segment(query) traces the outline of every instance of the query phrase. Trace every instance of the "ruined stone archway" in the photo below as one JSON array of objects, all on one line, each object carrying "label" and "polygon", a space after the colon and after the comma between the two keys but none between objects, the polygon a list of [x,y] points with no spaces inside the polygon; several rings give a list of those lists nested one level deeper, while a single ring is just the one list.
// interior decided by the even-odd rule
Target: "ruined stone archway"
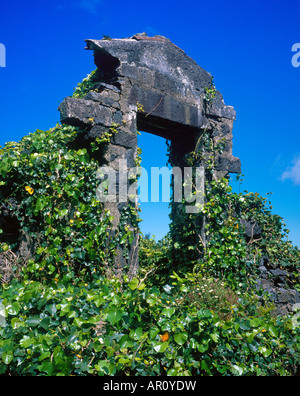
[{"label": "ruined stone archway", "polygon": [[[82,99],[67,97],[60,106],[61,122],[73,125],[89,126],[92,118],[93,126],[89,128],[85,138],[92,139],[101,134],[114,123],[119,125],[118,133],[111,138],[106,154],[106,159],[110,166],[117,171],[120,159],[126,160],[127,171],[134,167],[137,148],[137,129],[155,134],[171,140],[174,165],[183,169],[186,165],[185,159],[187,153],[200,149],[195,145],[203,132],[209,130],[214,140],[224,139],[226,143],[224,152],[216,157],[215,177],[223,176],[229,173],[240,173],[240,160],[232,155],[232,130],[235,113],[233,107],[225,105],[221,93],[214,90],[212,76],[169,40],[161,36],[148,37],[144,34],[138,34],[126,39],[94,40],[86,40],[87,49],[94,51],[95,63],[99,71],[98,81],[93,89]],[[114,226],[117,227],[120,217],[120,203],[106,203],[114,217]],[[135,248],[132,259],[137,264],[137,253]],[[208,99],[208,93],[213,91],[214,95]],[[199,166],[205,167],[203,161]]]}]

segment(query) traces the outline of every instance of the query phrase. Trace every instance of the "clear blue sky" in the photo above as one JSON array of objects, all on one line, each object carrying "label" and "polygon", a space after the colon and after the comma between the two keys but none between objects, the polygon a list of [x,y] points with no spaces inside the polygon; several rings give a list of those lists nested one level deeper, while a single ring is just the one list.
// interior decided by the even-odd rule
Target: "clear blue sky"
[{"label": "clear blue sky", "polygon": [[[139,32],[147,31],[148,35],[160,34],[169,38],[213,75],[217,89],[222,92],[226,104],[234,106],[237,112],[237,119],[234,124],[234,154],[240,158],[245,179],[242,188],[265,195],[272,190],[274,211],[285,219],[293,242],[300,247],[300,116],[300,69],[292,66],[292,44],[300,42],[300,0],[273,1],[255,0],[250,2],[211,0],[168,1],[156,0],[144,2],[89,0],[31,0],[25,1],[1,0],[0,11],[0,42],[6,46],[6,68],[0,68],[0,146],[11,140],[18,140],[23,136],[38,129],[47,129],[55,125],[59,119],[58,106],[65,96],[71,95],[76,84],[94,68],[92,52],[84,50],[84,38],[100,39],[103,34],[116,38],[127,37]],[[166,232],[168,220],[168,204],[152,206],[144,205],[142,230],[160,237]],[[164,140],[159,144],[157,139],[144,133],[139,140],[144,152],[143,165],[164,166],[166,161]]]}]

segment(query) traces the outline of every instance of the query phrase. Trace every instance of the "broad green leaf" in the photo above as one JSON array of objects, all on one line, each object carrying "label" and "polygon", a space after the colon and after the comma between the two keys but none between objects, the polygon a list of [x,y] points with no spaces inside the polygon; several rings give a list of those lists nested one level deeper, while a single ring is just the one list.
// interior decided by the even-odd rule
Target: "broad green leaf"
[{"label": "broad green leaf", "polygon": [[122,355],[118,360],[118,363],[125,364],[127,364],[132,361],[132,358]]},{"label": "broad green leaf", "polygon": [[211,339],[216,343],[218,343],[219,339],[219,334],[215,333],[211,334],[210,335]]},{"label": "broad green leaf", "polygon": [[131,331],[130,333],[130,337],[131,337],[135,340],[140,340],[143,334],[143,329],[140,327],[138,327],[138,328]]},{"label": "broad green leaf", "polygon": [[29,345],[33,344],[34,340],[28,336],[24,335],[22,339],[20,341],[20,345],[25,348],[28,348]]},{"label": "broad green leaf", "polygon": [[175,312],[175,308],[173,307],[167,307],[163,309],[162,314],[163,315],[167,316],[168,318],[172,318],[171,317],[174,313]]},{"label": "broad green leaf", "polygon": [[132,340],[130,339],[128,335],[124,335],[118,342],[120,346],[120,349],[131,348],[134,344]]},{"label": "broad green leaf", "polygon": [[95,365],[95,369],[98,371],[99,375],[105,375],[109,374],[109,362],[105,360],[102,360],[98,362],[99,363]]},{"label": "broad green leaf", "polygon": [[209,370],[209,367],[205,360],[201,360],[201,369],[207,371]]},{"label": "broad green leaf", "polygon": [[272,350],[273,349],[269,348],[263,353],[264,357],[267,357],[271,355],[272,354]]},{"label": "broad green leaf", "polygon": [[[81,324],[85,322],[81,319],[81,318],[75,317],[73,323],[75,326],[80,327],[83,325]],[[75,316],[71,315],[69,316],[73,317]],[[76,314],[75,312],[74,315]]]},{"label": "broad green leaf", "polygon": [[242,375],[244,371],[243,368],[237,365],[233,365],[232,368],[233,366],[233,374],[236,375],[240,376]]},{"label": "broad green leaf", "polygon": [[38,361],[42,361],[43,360],[51,355],[50,352],[51,351],[46,351],[44,352],[39,356]]},{"label": "broad green leaf", "polygon": [[59,216],[62,217],[66,216],[68,213],[68,209],[63,209],[59,212]]},{"label": "broad green leaf", "polygon": [[23,322],[18,318],[16,317],[11,320],[11,325],[13,329],[16,329],[22,326],[23,324]]},{"label": "broad green leaf", "polygon": [[113,325],[119,321],[122,317],[122,311],[116,307],[112,307],[107,310],[106,309],[107,316],[107,320]]},{"label": "broad green leaf", "polygon": [[260,318],[255,318],[251,320],[250,319],[250,323],[251,327],[256,327],[260,326],[260,325],[262,321]]},{"label": "broad green leaf", "polygon": [[3,362],[7,365],[12,361],[13,357],[13,352],[11,351],[5,351],[4,353],[3,351],[2,358]]},{"label": "broad green leaf", "polygon": [[37,317],[30,317],[26,322],[27,325],[33,327],[37,326],[40,323],[40,319]]},{"label": "broad green leaf", "polygon": [[176,376],[177,374],[177,370],[173,368],[169,370],[168,369],[167,376]]},{"label": "broad green leaf", "polygon": [[157,301],[157,297],[158,298],[156,294],[155,293],[151,293],[146,299],[146,301],[151,307],[155,305]]},{"label": "broad green leaf", "polygon": [[6,312],[10,315],[17,315],[19,313],[20,307],[18,302],[16,301],[11,304],[12,305],[7,305],[6,308]]},{"label": "broad green leaf", "polygon": [[251,326],[250,325],[250,321],[246,320],[247,321],[242,321],[244,322],[240,323],[240,327],[241,329],[246,331],[250,330]]},{"label": "broad green leaf", "polygon": [[164,292],[165,290],[165,293],[170,294],[173,288],[173,287],[167,284],[168,285],[164,285],[163,288]]},{"label": "broad green leaf", "polygon": [[187,341],[188,337],[188,334],[185,332],[179,332],[181,333],[177,333],[174,335],[174,339],[175,341],[178,345],[182,345]]},{"label": "broad green leaf", "polygon": [[259,352],[265,357],[267,357],[272,353],[272,349],[268,348],[264,346],[260,346],[259,348]]},{"label": "broad green leaf", "polygon": [[264,357],[268,357],[269,356],[272,354],[272,350],[273,349],[269,348],[264,352],[266,353],[263,353]]},{"label": "broad green leaf", "polygon": [[53,317],[55,315],[57,311],[56,304],[54,303],[52,304],[50,304],[46,305],[46,311],[50,313]]},{"label": "broad green leaf", "polygon": [[105,301],[103,297],[101,296],[95,298],[94,302],[97,308],[99,308],[101,304],[103,304]]},{"label": "broad green leaf", "polygon": [[164,342],[162,343],[160,342],[154,346],[155,351],[159,353],[162,353],[166,351],[166,350],[169,346],[169,342]]},{"label": "broad green leaf", "polygon": [[247,342],[249,343],[253,343],[252,342],[256,334],[255,333],[251,333],[247,338]]},{"label": "broad green leaf", "polygon": [[149,337],[150,339],[154,339],[157,335],[159,332],[159,328],[155,327],[151,327],[151,329],[149,331]]},{"label": "broad green leaf", "polygon": [[198,351],[202,353],[206,352],[207,351],[209,347],[209,343],[205,342],[207,343],[198,344],[197,347]]},{"label": "broad green leaf", "polygon": [[145,282],[143,282],[138,286],[138,290],[141,291],[147,287],[145,286],[147,286]]},{"label": "broad green leaf", "polygon": [[48,331],[49,329],[50,322],[50,318],[49,317],[45,317],[47,318],[42,319],[40,323],[40,325],[44,330]]},{"label": "broad green leaf", "polygon": [[53,367],[53,366],[52,362],[46,361],[44,362],[42,362],[42,364],[38,366],[38,369],[42,372],[46,372],[47,375],[50,376],[52,375]]},{"label": "broad green leaf", "polygon": [[137,278],[133,278],[128,284],[128,285],[131,290],[135,290],[137,288],[139,284],[139,280]]},{"label": "broad green leaf", "polygon": [[270,326],[269,329],[269,331],[272,336],[273,337],[277,338],[279,333],[278,334],[278,329],[274,326]]},{"label": "broad green leaf", "polygon": [[183,285],[180,287],[180,291],[184,293],[187,293],[189,290],[187,286]]}]

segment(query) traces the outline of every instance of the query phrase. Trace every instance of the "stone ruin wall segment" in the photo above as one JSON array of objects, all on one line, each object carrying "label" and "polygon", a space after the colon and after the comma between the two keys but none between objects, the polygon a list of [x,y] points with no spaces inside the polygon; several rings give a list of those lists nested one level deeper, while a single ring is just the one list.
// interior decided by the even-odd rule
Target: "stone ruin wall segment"
[{"label": "stone ruin wall segment", "polygon": [[[108,165],[117,171],[120,159],[126,159],[128,171],[134,166],[137,152],[137,130],[144,131],[161,136],[171,141],[171,150],[177,154],[177,158],[183,157],[196,149],[196,142],[203,132],[209,130],[215,142],[225,141],[225,148],[222,154],[215,157],[216,169],[214,177],[218,178],[233,173],[241,173],[241,161],[232,155],[232,129],[236,114],[234,107],[226,106],[220,92],[215,90],[215,96],[208,105],[205,95],[205,88],[212,89],[212,76],[169,40],[161,36],[149,37],[144,34],[137,34],[130,38],[118,39],[86,40],[87,49],[93,51],[95,63],[100,74],[96,90],[90,92],[83,98],[66,97],[60,105],[61,122],[70,125],[87,127],[83,140],[92,140],[104,133],[114,124],[119,124],[118,133],[112,136],[105,155]],[[114,227],[117,227],[120,219],[120,203],[106,203],[106,206],[114,217]],[[177,166],[184,167],[184,161],[179,160]],[[89,122],[93,118],[93,125]]]}]

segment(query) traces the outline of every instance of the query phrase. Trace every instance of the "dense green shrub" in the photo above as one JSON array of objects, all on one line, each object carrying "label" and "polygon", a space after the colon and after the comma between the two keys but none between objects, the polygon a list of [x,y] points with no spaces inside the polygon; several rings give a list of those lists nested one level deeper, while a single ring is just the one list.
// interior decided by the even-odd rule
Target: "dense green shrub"
[{"label": "dense green shrub", "polygon": [[268,316],[256,316],[252,300],[239,302],[222,310],[229,311],[228,319],[223,320],[211,309],[200,307],[198,301],[190,298],[191,291],[201,287],[201,276],[192,274],[181,277],[174,273],[171,284],[160,289],[154,286],[148,287],[144,281],[135,278],[122,284],[119,279],[99,277],[97,281],[88,284],[76,280],[72,283],[59,283],[48,286],[36,281],[26,281],[21,284],[14,283],[2,291],[2,299],[7,311],[7,326],[0,329],[0,370],[2,374],[19,375],[200,375],[290,375],[295,373],[299,360],[300,328],[293,326],[290,318],[274,319]]},{"label": "dense green shrub", "polygon": [[[88,274],[92,277],[94,273],[109,266],[113,260],[115,246],[121,241],[125,242],[130,233],[125,235],[117,234],[112,237],[109,231],[112,219],[96,196],[98,162],[92,155],[97,151],[101,151],[102,147],[107,141],[107,136],[92,143],[89,149],[85,148],[77,149],[74,142],[79,133],[84,133],[80,129],[64,125],[59,125],[45,132],[39,130],[25,137],[18,143],[8,143],[0,152],[0,173],[1,177],[0,186],[1,202],[14,203],[14,215],[22,230],[29,234],[35,242],[36,251],[34,257],[28,261],[25,271],[25,278],[44,280],[48,277],[57,281],[62,278],[70,279],[75,276]],[[18,246],[2,243],[2,250],[8,250],[15,251]]]}]

